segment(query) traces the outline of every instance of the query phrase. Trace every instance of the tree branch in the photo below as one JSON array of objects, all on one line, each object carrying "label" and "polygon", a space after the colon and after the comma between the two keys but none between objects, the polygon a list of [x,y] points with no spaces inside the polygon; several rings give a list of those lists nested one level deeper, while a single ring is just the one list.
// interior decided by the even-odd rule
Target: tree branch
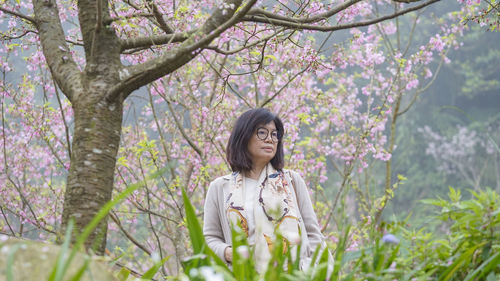
[{"label": "tree branch", "polygon": [[54,0],[33,0],[34,12],[41,43],[46,60],[54,79],[67,98],[72,102],[75,94],[78,90],[83,88],[81,77],[81,73],[73,60],[68,48],[62,26],[60,21],[58,8]]},{"label": "tree branch", "polygon": [[292,77],[288,80],[286,84],[282,86],[279,90],[270,97],[262,102],[262,104],[258,107],[263,107],[273,100],[275,98],[292,82],[300,75],[306,71],[311,65],[312,64],[310,64],[305,67],[305,68],[298,72]]},{"label": "tree branch", "polygon": [[121,231],[131,242],[150,256],[151,256],[151,252],[147,247],[143,245],[137,240],[126,230],[125,230],[120,221],[118,217],[113,210],[109,214],[113,222],[118,226]]},{"label": "tree branch", "polygon": [[162,45],[172,43],[182,42],[188,39],[192,34],[196,32],[196,31],[183,32],[164,35],[154,36],[140,37],[131,39],[121,40],[121,51],[122,53],[126,50],[138,48],[145,48],[157,45]]},{"label": "tree branch", "polygon": [[150,7],[154,16],[160,27],[165,33],[170,34],[174,33],[174,31],[164,20],[157,6],[153,1],[154,0],[146,0],[146,4]]},{"label": "tree branch", "polygon": [[285,27],[292,29],[305,30],[313,30],[326,32],[327,31],[334,31],[347,29],[375,24],[387,20],[392,19],[410,12],[415,11],[432,4],[442,0],[430,0],[422,4],[409,8],[408,8],[392,14],[370,20],[362,21],[353,23],[337,25],[333,26],[323,26],[308,24],[294,22],[296,21],[292,19],[284,20],[273,19],[261,16],[248,15],[243,17],[243,21],[249,22],[253,22],[269,24]]},{"label": "tree branch", "polygon": [[246,5],[240,8],[242,0],[232,0],[227,3],[231,8],[220,8],[216,10],[204,24],[201,30],[192,35],[180,46],[175,50],[157,58],[148,61],[142,64],[136,65],[123,69],[122,81],[112,88],[106,95],[105,99],[109,102],[116,100],[123,93],[125,98],[134,90],[176,70],[181,67],[194,58],[201,52],[202,48],[208,45],[224,31],[238,23],[249,10],[255,4],[256,0],[250,0]]},{"label": "tree branch", "polygon": [[184,130],[177,117],[177,115],[173,108],[169,99],[166,99],[166,100],[169,110],[171,113],[175,123],[178,129],[184,138],[193,149],[200,157],[202,160],[204,157],[204,155],[202,151],[191,139],[186,133]]},{"label": "tree branch", "polygon": [[29,16],[13,11],[6,9],[2,7],[0,7],[0,11],[4,12],[4,13],[12,15],[23,19],[31,23],[36,26],[37,24],[36,20],[33,18]]},{"label": "tree branch", "polygon": [[[271,12],[258,8],[251,9],[248,14],[250,15],[266,17],[266,18],[280,20],[288,21],[298,23],[312,23],[327,19],[331,17],[341,11],[363,0],[351,0],[345,2],[338,5],[332,9],[323,13],[314,16],[308,17],[294,18],[285,16],[281,16]],[[416,0],[419,1],[421,0]]]},{"label": "tree branch", "polygon": [[231,55],[239,52],[243,50],[260,44],[268,41],[280,33],[286,30],[285,28],[281,28],[273,33],[260,39],[253,42],[247,45],[245,41],[244,45],[238,48],[230,50],[223,50],[219,48],[216,46],[208,46],[204,48],[206,49],[212,50],[217,53],[225,55]]}]

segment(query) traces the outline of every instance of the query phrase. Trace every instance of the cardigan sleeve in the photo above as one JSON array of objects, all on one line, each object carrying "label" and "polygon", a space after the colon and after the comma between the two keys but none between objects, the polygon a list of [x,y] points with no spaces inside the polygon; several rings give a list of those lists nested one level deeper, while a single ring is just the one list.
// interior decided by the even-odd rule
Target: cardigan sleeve
[{"label": "cardigan sleeve", "polygon": [[223,202],[218,197],[218,186],[215,181],[210,184],[205,201],[204,208],[204,218],[203,233],[205,237],[207,244],[215,253],[218,256],[225,262],[224,251],[226,247],[230,246],[229,244],[225,243],[222,225],[220,215],[220,209],[219,202]]},{"label": "cardigan sleeve", "polygon": [[297,201],[300,212],[306,229],[310,245],[313,251],[317,246],[321,244],[324,239],[315,213],[312,204],[307,187],[304,180],[298,173],[294,171],[290,171],[292,176],[296,193]]}]

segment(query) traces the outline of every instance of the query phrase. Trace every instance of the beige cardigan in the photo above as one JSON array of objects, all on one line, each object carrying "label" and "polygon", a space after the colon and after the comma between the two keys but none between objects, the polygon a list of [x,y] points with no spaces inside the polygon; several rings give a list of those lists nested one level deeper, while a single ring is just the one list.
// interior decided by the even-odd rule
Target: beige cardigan
[{"label": "beige cardigan", "polygon": [[[204,212],[204,222],[203,231],[208,245],[221,259],[225,261],[224,252],[225,248],[231,245],[231,232],[224,208],[224,190],[228,188],[231,181],[232,174],[216,178],[210,185],[205,199]],[[315,249],[324,239],[317,220],[305,182],[299,174],[291,170],[285,171],[285,175],[290,175],[293,179],[286,178],[292,182],[295,189],[295,194],[302,220],[301,227],[304,231],[301,233],[307,233],[306,240],[302,239],[302,257],[310,257]]]}]

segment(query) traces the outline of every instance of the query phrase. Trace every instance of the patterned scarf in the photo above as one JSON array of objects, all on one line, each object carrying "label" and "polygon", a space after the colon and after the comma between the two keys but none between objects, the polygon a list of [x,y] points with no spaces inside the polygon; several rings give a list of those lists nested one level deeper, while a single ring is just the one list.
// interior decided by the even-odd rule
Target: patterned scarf
[{"label": "patterned scarf", "polygon": [[[276,233],[280,233],[283,237],[283,242],[291,247],[291,252],[292,256],[296,252],[294,248],[301,241],[299,220],[300,216],[293,194],[294,190],[287,180],[284,172],[275,170],[270,162],[262,172],[258,181],[258,185],[255,191],[254,209],[255,229],[255,261],[258,272],[264,272],[271,256],[271,252]],[[248,233],[247,212],[244,208],[245,204],[244,189],[244,177],[241,173],[235,172],[232,176],[232,182],[229,189],[225,194],[225,208],[229,223],[234,227],[240,225],[242,229],[248,237]]]}]

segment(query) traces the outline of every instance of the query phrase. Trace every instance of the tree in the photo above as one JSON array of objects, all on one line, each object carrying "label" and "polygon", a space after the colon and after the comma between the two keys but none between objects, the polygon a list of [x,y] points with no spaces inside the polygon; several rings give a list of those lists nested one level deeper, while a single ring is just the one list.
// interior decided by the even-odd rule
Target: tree
[{"label": "tree", "polygon": [[[10,15],[11,27],[4,38],[10,42],[22,38],[24,45],[7,44],[5,53],[12,54],[27,46],[28,42],[40,47],[55,85],[51,85],[50,79],[42,78],[43,91],[61,91],[72,105],[70,109],[63,99],[60,104],[65,134],[55,134],[56,143],[49,139],[43,139],[55,154],[60,166],[64,167],[70,159],[62,220],[63,229],[71,217],[75,218],[77,228],[81,229],[112,196],[117,159],[122,131],[124,102],[136,89],[148,85],[151,101],[159,97],[165,101],[174,123],[157,126],[160,135],[162,126],[172,126],[180,133],[176,136],[159,136],[165,141],[172,140],[171,147],[162,147],[167,162],[175,158],[174,153],[186,153],[185,147],[176,147],[177,136],[189,146],[196,162],[182,166],[186,176],[183,180],[171,168],[171,177],[164,180],[188,186],[194,166],[211,161],[212,153],[222,154],[223,148],[217,136],[208,134],[204,140],[212,145],[210,153],[184,130],[186,119],[178,112],[198,110],[199,131],[216,130],[232,116],[217,116],[217,112],[182,105],[183,100],[201,100],[197,89],[206,74],[211,81],[212,89],[203,98],[205,105],[212,105],[216,102],[225,107],[224,98],[217,97],[217,93],[235,95],[235,106],[267,106],[291,86],[309,91],[307,98],[296,92],[294,102],[285,101],[277,106],[297,125],[314,120],[314,115],[307,111],[296,113],[298,109],[321,92],[308,84],[314,74],[309,72],[318,68],[323,61],[305,32],[314,31],[332,32],[373,25],[425,7],[439,0],[432,0],[409,4],[398,3],[415,1],[384,1],[380,3],[355,0],[332,4],[302,2],[270,4],[238,1],[199,3],[168,1],[78,1],[75,7],[72,2],[50,0],[31,3],[10,2],[0,7],[1,12]],[[150,152],[148,165],[155,166],[155,144],[139,133],[135,138],[139,145],[133,152],[137,157]],[[89,240],[88,248],[97,237],[102,237],[97,252],[103,254],[108,223],[104,222]],[[330,143],[328,147],[346,146],[338,155],[345,161],[353,160],[348,138],[343,142]],[[43,114],[30,116],[41,122],[39,133],[43,133],[43,120],[51,115],[55,118],[57,112],[42,110]],[[342,92],[331,91],[331,98],[345,101],[345,110],[350,110],[347,105],[356,106],[356,101],[341,97]],[[7,180],[23,198],[21,185],[7,172]],[[196,72],[183,66],[203,63],[210,65],[210,76],[203,66]],[[70,129],[64,119],[70,116],[73,111],[74,127]],[[290,73],[274,77],[274,72],[288,67]],[[374,10],[384,11],[394,4],[395,10],[380,16]],[[333,59],[341,59],[345,49],[339,47]],[[380,128],[375,125],[385,120],[374,118],[374,122],[366,128]],[[178,209],[182,218],[181,207],[174,202],[163,202]],[[302,44],[306,47],[293,49],[287,54],[287,47]],[[27,81],[23,86],[34,91],[36,86]],[[36,220],[41,216],[33,215],[35,225],[44,225]],[[322,69],[324,74],[333,71],[335,67]],[[373,50],[368,46],[365,52],[371,57]],[[22,208],[31,209],[24,198]],[[155,112],[154,101],[150,102],[150,111]],[[118,172],[118,182],[127,176]],[[372,42],[373,38],[364,38],[359,42]],[[7,134],[4,127],[4,155]],[[61,154],[60,148],[66,148],[68,155]],[[317,163],[309,155],[308,164]],[[27,61],[34,62],[38,57],[34,56]],[[267,87],[267,91],[259,93],[259,89]],[[375,150],[381,158],[386,154]],[[139,160],[137,170],[143,171]],[[325,161],[319,161],[318,171]],[[204,177],[200,171],[194,171],[200,177]],[[349,112],[338,115],[339,120]],[[64,145],[64,138],[72,143]],[[120,223],[116,216],[112,216],[115,222]],[[362,63],[353,57],[353,63]],[[291,133],[296,133],[299,128],[294,128]],[[240,77],[248,77],[243,83]],[[119,161],[119,166],[124,167],[124,163]]]}]

